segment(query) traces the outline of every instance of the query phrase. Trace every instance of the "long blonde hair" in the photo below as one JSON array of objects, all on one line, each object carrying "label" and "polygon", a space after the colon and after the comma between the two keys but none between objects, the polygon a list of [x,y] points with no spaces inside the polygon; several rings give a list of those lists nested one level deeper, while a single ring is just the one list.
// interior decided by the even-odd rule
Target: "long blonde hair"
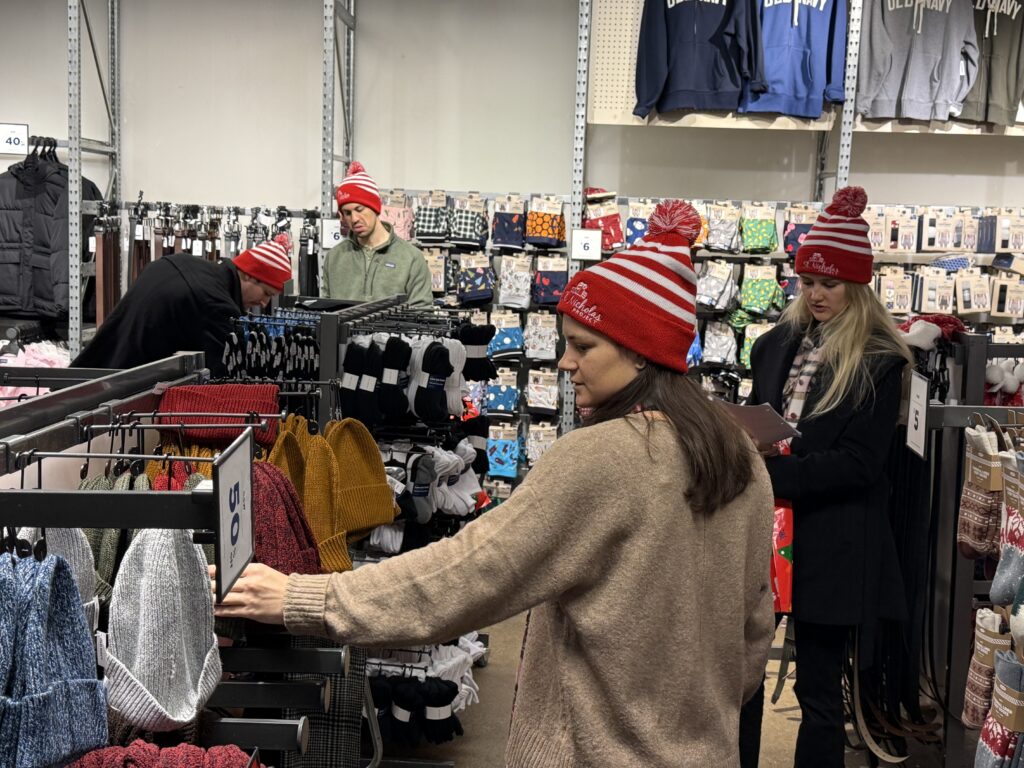
[{"label": "long blonde hair", "polygon": [[[892,318],[883,306],[870,285],[846,282],[846,297],[849,305],[837,316],[820,326],[823,365],[828,369],[829,375],[827,388],[808,416],[818,416],[833,410],[849,398],[855,406],[861,405],[875,393],[869,364],[873,356],[894,355],[902,358],[908,365],[913,363],[913,356],[908,346],[900,335]],[[789,326],[792,333],[802,337],[811,327],[814,318],[802,292],[783,312],[779,323]]]}]

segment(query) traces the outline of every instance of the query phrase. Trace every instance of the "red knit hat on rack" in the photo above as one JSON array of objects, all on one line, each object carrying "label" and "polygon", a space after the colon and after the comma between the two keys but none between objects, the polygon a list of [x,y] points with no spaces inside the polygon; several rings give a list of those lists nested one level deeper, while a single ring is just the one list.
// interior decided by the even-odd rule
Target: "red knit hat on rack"
[{"label": "red knit hat on rack", "polygon": [[861,216],[866,206],[868,198],[862,187],[845,187],[836,191],[830,205],[821,213],[798,250],[795,261],[795,271],[799,274],[809,274],[835,278],[853,283],[866,284],[872,281],[873,251],[868,237],[869,226]]},{"label": "red knit hat on rack", "polygon": [[359,204],[369,208],[379,215],[382,205],[378,185],[366,171],[361,163],[354,161],[350,166],[347,174],[336,190],[336,199],[339,210],[346,204]]},{"label": "red knit hat on rack", "polygon": [[292,272],[291,261],[286,248],[278,242],[266,241],[245,251],[234,257],[233,262],[237,269],[280,292],[284,291],[284,286],[287,281],[292,279]]},{"label": "red knit hat on rack", "polygon": [[692,266],[690,249],[701,228],[700,216],[693,207],[683,201],[673,200],[661,203],[650,218],[647,236],[605,261],[576,274],[569,283],[556,309],[654,363],[679,372],[687,372],[687,355],[696,333],[695,299],[697,279]]}]

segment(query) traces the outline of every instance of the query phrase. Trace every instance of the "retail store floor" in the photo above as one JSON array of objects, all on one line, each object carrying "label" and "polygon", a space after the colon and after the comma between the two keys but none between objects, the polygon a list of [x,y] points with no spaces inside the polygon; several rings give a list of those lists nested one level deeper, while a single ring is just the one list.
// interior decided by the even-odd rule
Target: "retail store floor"
[{"label": "retail store floor", "polygon": [[[460,716],[466,735],[446,745],[422,747],[418,750],[406,752],[387,750],[386,757],[403,757],[424,760],[444,760],[454,762],[455,768],[494,768],[500,765],[507,737],[513,690],[524,626],[525,615],[516,617],[486,630],[490,635],[491,652],[488,667],[473,670],[480,688],[480,703],[470,707]],[[760,768],[790,768],[799,720],[799,709],[790,680],[777,706],[766,700]],[[901,764],[903,768],[944,768],[937,750],[919,746],[907,761]],[[866,754],[847,751],[846,768],[863,768],[869,765]],[[770,661],[768,666],[769,690],[777,676],[779,661]],[[971,745],[962,765],[973,765],[973,738]],[[781,647],[782,639],[781,633],[776,639],[776,646]]]}]

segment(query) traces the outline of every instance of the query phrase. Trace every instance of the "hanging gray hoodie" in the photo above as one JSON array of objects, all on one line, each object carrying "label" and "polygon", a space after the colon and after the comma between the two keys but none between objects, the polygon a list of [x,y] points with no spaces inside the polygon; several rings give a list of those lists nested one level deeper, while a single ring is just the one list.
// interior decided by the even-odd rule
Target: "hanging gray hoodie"
[{"label": "hanging gray hoodie", "polygon": [[979,76],[965,103],[961,119],[1007,126],[1014,125],[1019,105],[1024,94],[1024,0],[974,0],[975,26],[981,50]]},{"label": "hanging gray hoodie", "polygon": [[963,102],[977,78],[979,53],[974,25],[973,0],[865,0],[856,104],[858,113],[869,118],[892,119],[947,120],[960,114]]}]

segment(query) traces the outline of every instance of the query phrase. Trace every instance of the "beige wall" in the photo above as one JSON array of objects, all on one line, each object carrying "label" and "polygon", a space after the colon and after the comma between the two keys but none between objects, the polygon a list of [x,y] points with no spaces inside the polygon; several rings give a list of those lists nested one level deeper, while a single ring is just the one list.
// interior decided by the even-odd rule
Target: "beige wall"
[{"label": "beige wall", "polygon": [[[385,187],[569,192],[575,71],[576,3],[566,0],[360,0],[356,54],[356,155]],[[132,198],[143,188],[147,199],[250,205],[318,206],[320,157],[321,3],[314,0],[122,0],[124,193]],[[589,129],[588,182],[631,195],[798,199],[810,196],[816,148],[814,134],[798,132],[594,126]],[[852,181],[866,185],[875,201],[1024,205],[1024,138],[856,135]],[[65,3],[60,0],[0,0],[0,71],[10,73],[0,91],[0,121],[29,122],[32,132],[66,137]],[[88,136],[105,138],[106,123],[87,46],[83,51],[83,131]],[[102,46],[106,28],[105,2],[86,0]],[[85,171],[102,186],[106,180],[102,164],[89,161]]]}]

